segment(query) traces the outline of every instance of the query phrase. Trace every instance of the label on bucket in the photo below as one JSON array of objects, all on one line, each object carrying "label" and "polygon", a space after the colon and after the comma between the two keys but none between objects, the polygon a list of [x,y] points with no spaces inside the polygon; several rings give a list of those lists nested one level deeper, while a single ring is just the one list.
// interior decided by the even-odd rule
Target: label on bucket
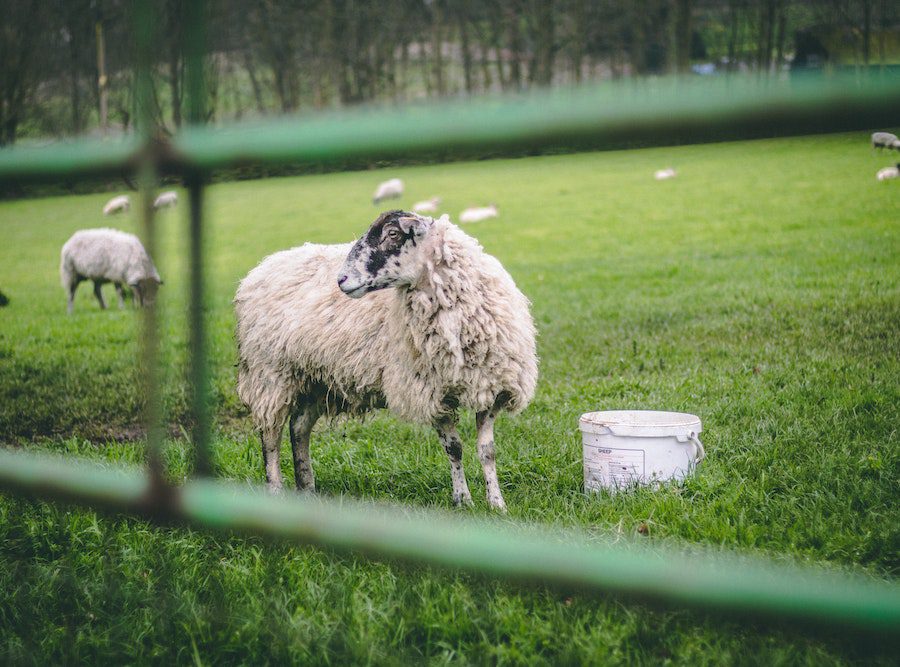
[{"label": "label on bucket", "polygon": [[637,449],[626,449],[595,447],[585,447],[586,482],[593,482],[592,486],[596,487],[598,482],[600,486],[622,488],[643,482],[645,473],[645,451]]}]

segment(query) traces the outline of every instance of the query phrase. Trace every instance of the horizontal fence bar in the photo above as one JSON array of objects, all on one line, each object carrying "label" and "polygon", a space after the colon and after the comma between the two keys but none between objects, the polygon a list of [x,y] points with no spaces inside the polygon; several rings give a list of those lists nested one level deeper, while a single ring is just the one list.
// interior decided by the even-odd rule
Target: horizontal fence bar
[{"label": "horizontal fence bar", "polygon": [[246,164],[273,164],[297,161],[315,163],[354,158],[376,159],[435,152],[520,146],[530,148],[561,143],[595,149],[639,145],[665,144],[892,127],[898,122],[900,105],[900,74],[889,73],[861,80],[845,76],[775,80],[748,78],[636,80],[523,95],[448,101],[389,109],[360,108],[221,128],[190,127],[167,142],[140,149],[132,139],[120,144],[90,140],[42,148],[13,148],[0,151],[0,179],[44,180],[77,175],[93,175],[134,168],[137,150],[152,150],[161,173],[214,169]]},{"label": "horizontal fence bar", "polygon": [[535,528],[516,528],[501,520],[460,519],[439,511],[391,509],[370,504],[289,495],[273,496],[261,490],[205,480],[192,480],[179,487],[156,488],[136,469],[110,469],[94,464],[0,449],[0,490],[72,502],[169,521],[182,521],[203,529],[230,530],[437,566],[560,588],[579,593],[615,593],[650,601],[684,605],[709,612],[726,612],[748,618],[784,622],[790,621],[867,641],[868,647],[893,645],[900,641],[900,585],[894,582],[767,561],[760,558],[698,550],[688,553],[620,541],[608,542],[582,534]]}]

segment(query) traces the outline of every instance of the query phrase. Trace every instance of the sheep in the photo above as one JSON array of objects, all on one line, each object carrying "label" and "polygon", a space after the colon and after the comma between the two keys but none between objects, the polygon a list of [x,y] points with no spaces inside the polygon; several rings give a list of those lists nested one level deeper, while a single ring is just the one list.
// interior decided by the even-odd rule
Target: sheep
[{"label": "sheep", "polygon": [[177,192],[173,191],[167,191],[159,194],[155,199],[152,207],[157,210],[168,207],[173,207],[177,204],[178,198]]},{"label": "sheep", "polygon": [[91,279],[94,283],[94,293],[102,310],[106,307],[101,291],[102,283],[113,282],[119,299],[120,308],[124,307],[123,285],[128,285],[132,291],[132,300],[143,306],[152,304],[155,300],[158,288],[163,283],[151,259],[138,238],[132,234],[109,228],[79,230],[62,246],[60,268],[61,282],[68,295],[67,313],[72,314],[75,293],[80,282]]},{"label": "sheep", "polygon": [[386,199],[399,198],[404,193],[404,185],[401,179],[395,178],[383,182],[378,186],[373,197],[373,204],[377,204]]},{"label": "sheep", "polygon": [[457,431],[457,409],[470,408],[476,412],[477,450],[483,470],[489,505],[503,512],[506,506],[497,479],[492,424],[500,411],[519,412],[532,400],[537,379],[536,333],[527,300],[501,264],[445,216],[437,220],[398,210],[381,214],[355,243],[339,245],[308,244],[268,256],[240,282],[235,298],[239,358],[237,391],[260,431],[267,484],[272,493],[283,489],[278,455],[283,427],[288,420],[297,489],[313,491],[316,486],[309,452],[310,434],[318,418],[385,407],[403,419],[434,427],[450,461],[453,503],[459,505],[473,503],[462,466],[462,443]]},{"label": "sheep", "polygon": [[467,208],[460,213],[459,219],[461,223],[473,223],[496,217],[498,216],[498,210],[496,204],[491,204],[486,207],[479,207]]},{"label": "sheep", "polygon": [[871,135],[871,140],[873,149],[878,148],[887,148],[900,149],[900,141],[896,135],[886,132],[876,132]]},{"label": "sheep", "polygon": [[417,213],[429,213],[436,212],[442,200],[440,197],[433,197],[430,199],[421,201],[414,204],[412,210]]},{"label": "sheep", "polygon": [[666,169],[657,170],[654,174],[654,179],[658,181],[667,180],[676,177],[677,173],[673,168],[664,168]]},{"label": "sheep", "polygon": [[884,168],[877,172],[876,177],[878,181],[883,181],[900,177],[900,162],[898,165]]},{"label": "sheep", "polygon": [[108,201],[103,208],[103,215],[107,216],[122,212],[128,211],[130,208],[130,198],[126,195],[121,195],[113,198]]}]

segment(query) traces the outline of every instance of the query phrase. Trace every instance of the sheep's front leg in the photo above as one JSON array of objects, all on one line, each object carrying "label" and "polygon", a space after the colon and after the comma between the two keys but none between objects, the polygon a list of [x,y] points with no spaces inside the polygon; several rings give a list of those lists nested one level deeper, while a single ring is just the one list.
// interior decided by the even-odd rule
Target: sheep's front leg
[{"label": "sheep's front leg", "polygon": [[477,451],[483,470],[486,487],[487,500],[492,508],[506,512],[506,505],[499,486],[496,467],[493,430],[494,423],[497,413],[495,408],[488,411],[478,412],[476,416],[477,438]]},{"label": "sheep's front leg", "polygon": [[272,427],[261,429],[262,449],[267,482],[269,491],[275,493],[281,491],[283,487],[282,477],[280,467],[280,445],[283,423],[277,428]]},{"label": "sheep's front leg", "polygon": [[118,296],[119,308],[122,309],[125,307],[125,301],[123,289],[122,284],[118,282],[114,284],[117,295]]},{"label": "sheep's front leg", "polygon": [[102,284],[98,281],[94,281],[94,293],[96,298],[99,303],[101,309],[106,309],[106,305],[102,295],[101,288]]},{"label": "sheep's front leg", "polygon": [[462,442],[458,434],[455,417],[442,420],[434,424],[440,440],[450,461],[453,494],[452,498],[455,505],[472,505],[472,499],[464,473],[462,459]]},{"label": "sheep's front leg", "polygon": [[309,447],[311,433],[320,413],[315,405],[305,407],[291,417],[290,424],[290,435],[293,453],[296,488],[301,491],[315,491],[315,482]]}]

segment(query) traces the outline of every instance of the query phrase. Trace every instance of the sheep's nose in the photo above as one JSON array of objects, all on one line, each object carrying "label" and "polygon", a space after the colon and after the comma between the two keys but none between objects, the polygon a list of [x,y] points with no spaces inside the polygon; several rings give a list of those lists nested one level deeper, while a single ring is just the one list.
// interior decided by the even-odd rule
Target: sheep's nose
[{"label": "sheep's nose", "polygon": [[343,285],[348,279],[348,275],[344,275],[340,276],[337,282],[339,286]]}]

